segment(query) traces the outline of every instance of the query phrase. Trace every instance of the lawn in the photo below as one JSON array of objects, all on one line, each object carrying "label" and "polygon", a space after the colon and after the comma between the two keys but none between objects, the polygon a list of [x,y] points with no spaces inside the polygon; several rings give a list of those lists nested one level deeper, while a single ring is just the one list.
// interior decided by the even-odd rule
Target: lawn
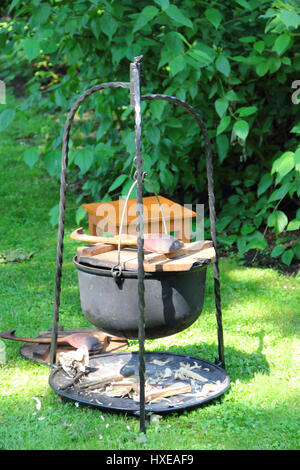
[{"label": "lawn", "polygon": [[[138,419],[130,415],[110,413],[63,400],[48,386],[49,368],[44,365],[24,360],[19,353],[20,343],[5,340],[7,363],[0,366],[0,448],[8,450],[62,450],[66,449],[85,450],[145,449],[166,450],[253,450],[257,449],[280,450],[299,449],[300,400],[299,387],[299,327],[300,277],[288,277],[271,269],[245,268],[233,258],[221,258],[220,264],[226,367],[231,380],[231,387],[222,397],[204,406],[179,414],[172,414],[151,420],[148,425],[146,437],[140,435]],[[48,137],[59,134],[64,121],[57,122],[57,116],[40,115],[33,109],[20,115],[0,137],[0,188],[1,234],[0,254],[15,253],[22,250],[30,256],[28,260],[0,264],[0,331],[15,329],[18,336],[35,336],[37,332],[51,327],[54,295],[57,230],[49,225],[49,211],[59,200],[59,182],[52,181],[40,161],[31,169],[23,162],[23,154],[28,145],[35,145],[41,152]],[[208,271],[205,302],[202,315],[192,326],[177,335],[146,342],[146,349],[191,354],[213,362],[217,353],[217,340],[212,271],[211,267]],[[68,236],[75,227],[75,196],[69,191],[67,202],[66,227],[60,317],[60,323],[65,329],[90,326],[81,313],[76,270],[71,262],[77,247]],[[137,350],[139,344],[130,341],[129,350]],[[41,409],[36,408],[36,397],[41,401]],[[7,102],[12,103],[13,99],[10,93]]]}]

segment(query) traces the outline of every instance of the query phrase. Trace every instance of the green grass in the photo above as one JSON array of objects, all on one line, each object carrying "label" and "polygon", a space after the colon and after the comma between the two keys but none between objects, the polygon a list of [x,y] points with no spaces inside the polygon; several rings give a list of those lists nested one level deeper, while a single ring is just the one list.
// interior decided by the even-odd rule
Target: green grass
[{"label": "green grass", "polygon": [[[0,366],[0,448],[10,450],[65,449],[88,450],[121,449],[190,450],[255,449],[284,450],[299,449],[299,315],[300,293],[299,278],[288,278],[270,269],[244,268],[233,259],[223,258],[220,263],[226,367],[231,379],[231,387],[221,398],[205,406],[180,414],[170,414],[148,425],[146,440],[141,439],[138,419],[129,415],[109,413],[63,400],[48,386],[49,370],[47,366],[24,360],[19,353],[20,343],[5,340],[7,363]],[[35,145],[42,151],[47,135],[56,135],[61,129],[54,116],[38,115],[35,109],[18,116],[6,133],[1,133],[0,150],[0,189],[1,235],[0,253],[22,249],[27,253],[35,252],[30,260],[19,263],[0,264],[0,331],[17,328],[17,335],[32,336],[51,327],[54,294],[57,229],[50,226],[48,212],[59,200],[59,183],[51,180],[40,161],[31,171],[23,161],[23,153],[27,145]],[[217,353],[216,325],[212,273],[211,267],[208,271],[204,310],[197,322],[179,334],[146,343],[146,349],[193,354],[213,362]],[[70,193],[67,200],[66,228],[60,318],[60,323],[65,329],[90,326],[81,313],[76,270],[71,262],[77,247],[68,236],[75,226],[75,197]],[[43,405],[38,412],[34,397],[38,397]],[[137,342],[131,342],[130,349],[137,350]]]}]

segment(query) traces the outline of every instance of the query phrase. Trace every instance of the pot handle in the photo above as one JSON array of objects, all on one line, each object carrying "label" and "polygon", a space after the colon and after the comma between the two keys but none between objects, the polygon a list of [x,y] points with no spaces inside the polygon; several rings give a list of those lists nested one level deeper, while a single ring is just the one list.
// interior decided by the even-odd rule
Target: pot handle
[{"label": "pot handle", "polygon": [[[118,247],[118,260],[117,264],[112,267],[111,270],[112,275],[116,282],[122,273],[122,269],[120,261],[121,238],[122,235],[124,219],[129,198],[133,190],[137,183],[136,175],[134,174],[135,180],[131,186],[127,195],[123,209],[121,218],[119,234]],[[160,202],[159,197],[152,183],[144,177],[148,175],[145,171],[143,174],[143,181],[147,182],[151,187],[155,195],[159,205],[162,217],[163,227],[164,225],[164,230],[166,234],[168,233],[167,228],[166,222],[162,206]]]}]

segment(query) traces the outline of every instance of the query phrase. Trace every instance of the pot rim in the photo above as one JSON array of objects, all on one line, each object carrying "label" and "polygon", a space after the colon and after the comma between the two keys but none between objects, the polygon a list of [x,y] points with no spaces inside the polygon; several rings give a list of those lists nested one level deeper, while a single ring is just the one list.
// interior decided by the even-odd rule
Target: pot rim
[{"label": "pot rim", "polygon": [[[168,277],[176,275],[186,275],[197,270],[201,270],[206,269],[209,262],[206,263],[204,259],[203,264],[194,266],[188,271],[162,271],[148,272],[144,272],[145,279],[149,278],[148,279],[167,276]],[[102,267],[102,268],[90,266],[86,264],[78,262],[76,254],[73,258],[73,262],[78,270],[91,274],[102,276],[113,277],[112,273],[110,268],[106,268]],[[122,278],[132,278],[136,279],[138,276],[138,271],[130,271],[122,270]]]}]

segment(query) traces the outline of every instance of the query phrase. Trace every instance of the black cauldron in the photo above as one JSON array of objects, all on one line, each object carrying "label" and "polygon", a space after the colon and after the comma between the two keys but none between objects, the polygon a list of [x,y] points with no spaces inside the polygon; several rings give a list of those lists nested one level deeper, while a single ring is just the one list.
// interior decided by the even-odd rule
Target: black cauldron
[{"label": "black cauldron", "polygon": [[[138,272],[122,271],[121,277],[116,280],[109,269],[93,267],[78,262],[75,256],[73,261],[78,271],[79,288],[82,311],[89,322],[102,331],[129,339],[138,339],[138,321],[139,317],[138,298]],[[145,273],[145,336],[149,339],[164,337],[177,333],[185,329],[195,322],[201,313],[204,301],[207,264],[195,266],[190,271]]]}]

